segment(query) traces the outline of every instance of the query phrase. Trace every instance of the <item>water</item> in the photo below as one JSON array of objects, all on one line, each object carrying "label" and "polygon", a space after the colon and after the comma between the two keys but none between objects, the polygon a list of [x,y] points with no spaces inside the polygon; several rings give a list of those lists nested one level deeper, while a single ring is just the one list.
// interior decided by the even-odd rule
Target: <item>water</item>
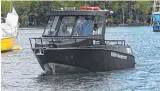
[{"label": "water", "polygon": [[136,60],[136,67],[132,69],[121,70],[105,72],[89,73],[81,74],[51,75],[47,75],[43,76],[44,71],[41,68],[31,50],[28,38],[33,37],[41,36],[43,29],[35,29],[29,30],[27,29],[21,30],[18,38],[18,42],[22,49],[22,50],[2,54],[1,61],[2,59],[1,65],[2,65],[1,69],[2,69],[1,73],[2,79],[1,85],[2,91],[160,91],[160,33],[152,32],[152,27],[113,27],[115,28],[109,27],[111,28],[107,28],[106,35],[106,39],[125,39],[132,47]]}]

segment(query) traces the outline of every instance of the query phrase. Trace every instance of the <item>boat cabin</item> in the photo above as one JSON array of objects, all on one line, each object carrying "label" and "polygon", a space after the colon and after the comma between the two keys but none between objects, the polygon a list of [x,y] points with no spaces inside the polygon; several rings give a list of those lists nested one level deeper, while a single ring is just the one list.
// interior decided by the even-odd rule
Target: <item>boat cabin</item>
[{"label": "boat cabin", "polygon": [[154,12],[153,15],[153,30],[156,31],[160,31],[160,12]]},{"label": "boat cabin", "polygon": [[154,2],[152,14],[152,22],[153,28],[153,32],[160,32],[160,1],[158,0],[154,0]]},{"label": "boat cabin", "polygon": [[101,36],[103,37],[105,33],[106,22],[106,18],[109,13],[109,11],[107,10],[73,10],[61,10],[59,11],[51,11],[47,13],[48,21],[48,22],[43,33],[42,37],[86,37]]},{"label": "boat cabin", "polygon": [[158,23],[160,23],[160,12],[156,12],[154,13],[153,14],[153,20],[154,24],[158,24],[159,25]]},{"label": "boat cabin", "polygon": [[[37,46],[35,47],[43,47],[56,48],[75,47],[85,46],[102,45],[106,45],[107,40],[105,40],[106,21],[107,17],[110,13],[110,11],[108,10],[99,10],[99,8],[97,7],[84,7],[80,9],[82,10],[65,10],[51,11],[47,12],[46,16],[48,17],[48,20],[44,31],[41,38],[30,38],[31,48],[32,46],[31,40],[35,40],[36,41],[35,45]],[[115,41],[113,40],[112,42],[116,42],[116,44],[125,44],[125,42],[124,40],[120,41]],[[111,44],[111,40],[107,41]]]}]

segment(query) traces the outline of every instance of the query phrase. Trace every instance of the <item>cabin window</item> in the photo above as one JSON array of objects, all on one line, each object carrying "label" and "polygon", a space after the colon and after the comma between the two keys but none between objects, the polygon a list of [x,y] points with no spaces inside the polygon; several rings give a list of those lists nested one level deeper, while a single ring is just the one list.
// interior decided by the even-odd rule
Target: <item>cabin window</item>
[{"label": "cabin window", "polygon": [[153,17],[153,22],[157,22],[157,26],[160,21],[160,14],[154,14]]},{"label": "cabin window", "polygon": [[73,34],[75,36],[90,36],[92,32],[92,26],[93,16],[79,16],[79,17],[75,26],[75,30]]},{"label": "cabin window", "polygon": [[44,35],[53,36],[55,36],[57,30],[56,29],[59,17],[60,16],[52,16],[54,17],[50,17],[47,24]]},{"label": "cabin window", "polygon": [[99,16],[95,17],[95,19],[93,29],[93,35],[101,35],[102,34],[103,22],[103,17],[100,17]]},{"label": "cabin window", "polygon": [[71,36],[72,31],[75,23],[75,16],[67,16],[63,17],[59,30],[58,35],[59,36]]}]

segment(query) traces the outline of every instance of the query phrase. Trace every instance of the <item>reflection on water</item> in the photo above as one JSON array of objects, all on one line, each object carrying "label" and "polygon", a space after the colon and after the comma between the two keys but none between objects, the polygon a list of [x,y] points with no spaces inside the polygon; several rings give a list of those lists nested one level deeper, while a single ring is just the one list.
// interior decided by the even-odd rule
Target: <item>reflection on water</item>
[{"label": "reflection on water", "polygon": [[17,52],[18,51],[5,51],[7,52],[2,52],[1,55],[2,56],[12,55],[13,54]]},{"label": "reflection on water", "polygon": [[[116,91],[120,89],[118,88],[121,88],[120,84],[124,84],[121,86],[124,86],[132,82],[124,83],[125,81],[115,78],[114,75],[116,75],[120,77],[121,75],[126,76],[124,75],[123,75],[127,70],[119,70],[121,71],[104,72],[91,73],[81,74],[73,74],[59,75],[41,76],[37,77],[37,82],[41,84],[46,84],[42,86],[50,86],[49,90],[58,90],[56,91],[63,90],[73,91],[77,90],[80,91],[84,90],[89,91],[99,91],[103,90],[107,91],[111,91],[115,90]],[[132,69],[128,70],[132,72]]]},{"label": "reflection on water", "polygon": [[160,91],[160,54],[160,33],[152,32],[152,27],[117,27],[113,28],[111,27],[107,28],[106,35],[106,39],[125,39],[131,46],[133,50],[136,60],[136,67],[131,69],[113,71],[105,72],[90,73],[74,74],[60,74],[52,75],[44,74],[44,72],[41,68],[31,50],[28,38],[31,37],[39,37],[43,31],[43,29],[31,29],[33,30],[25,29],[21,30],[19,36],[18,43],[23,48],[19,51],[15,51],[1,54],[2,63],[1,61],[2,67],[2,91],[65,91],[102,91]]}]

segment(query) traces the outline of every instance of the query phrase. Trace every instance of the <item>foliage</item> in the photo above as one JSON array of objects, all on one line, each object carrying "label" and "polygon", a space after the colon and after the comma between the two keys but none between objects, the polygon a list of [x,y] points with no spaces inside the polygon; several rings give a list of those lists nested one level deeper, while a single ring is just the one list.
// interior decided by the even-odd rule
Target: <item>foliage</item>
[{"label": "foliage", "polygon": [[1,1],[1,16],[5,16],[7,13],[11,11],[11,9],[10,4],[12,3],[15,8],[17,12],[20,17],[20,19],[19,21],[22,27],[26,27],[30,20],[29,20],[32,15],[32,21],[35,22],[35,26],[44,26],[45,24],[46,19],[45,15],[47,11],[51,10],[55,10],[60,9],[66,7],[75,7],[79,10],[80,6],[88,5],[93,6],[99,6],[103,9],[108,9],[113,11],[114,13],[110,18],[109,16],[108,22],[118,24],[134,22],[145,22],[149,23],[151,21],[147,21],[149,17],[147,16],[151,15],[152,9],[153,1],[102,1],[104,0],[96,1],[86,1],[88,0],[80,1],[33,1],[29,0],[31,1]]},{"label": "foliage", "polygon": [[2,0],[1,4],[1,8],[2,6],[1,11],[1,16],[5,16],[3,15],[7,14],[7,12],[11,12],[11,5],[9,1],[5,1],[4,3]]},{"label": "foliage", "polygon": [[113,10],[117,12],[120,8],[120,6],[118,2],[114,2],[116,3],[113,5]]},{"label": "foliage", "polygon": [[129,18],[128,20],[127,18],[127,23],[132,23],[133,19]]},{"label": "foliage", "polygon": [[114,22],[113,18],[109,18],[107,19],[108,23],[113,23]]},{"label": "foliage", "polygon": [[20,19],[21,23],[20,21],[20,26],[22,26],[27,27],[29,20],[28,22],[28,17],[24,15],[20,15]]}]

